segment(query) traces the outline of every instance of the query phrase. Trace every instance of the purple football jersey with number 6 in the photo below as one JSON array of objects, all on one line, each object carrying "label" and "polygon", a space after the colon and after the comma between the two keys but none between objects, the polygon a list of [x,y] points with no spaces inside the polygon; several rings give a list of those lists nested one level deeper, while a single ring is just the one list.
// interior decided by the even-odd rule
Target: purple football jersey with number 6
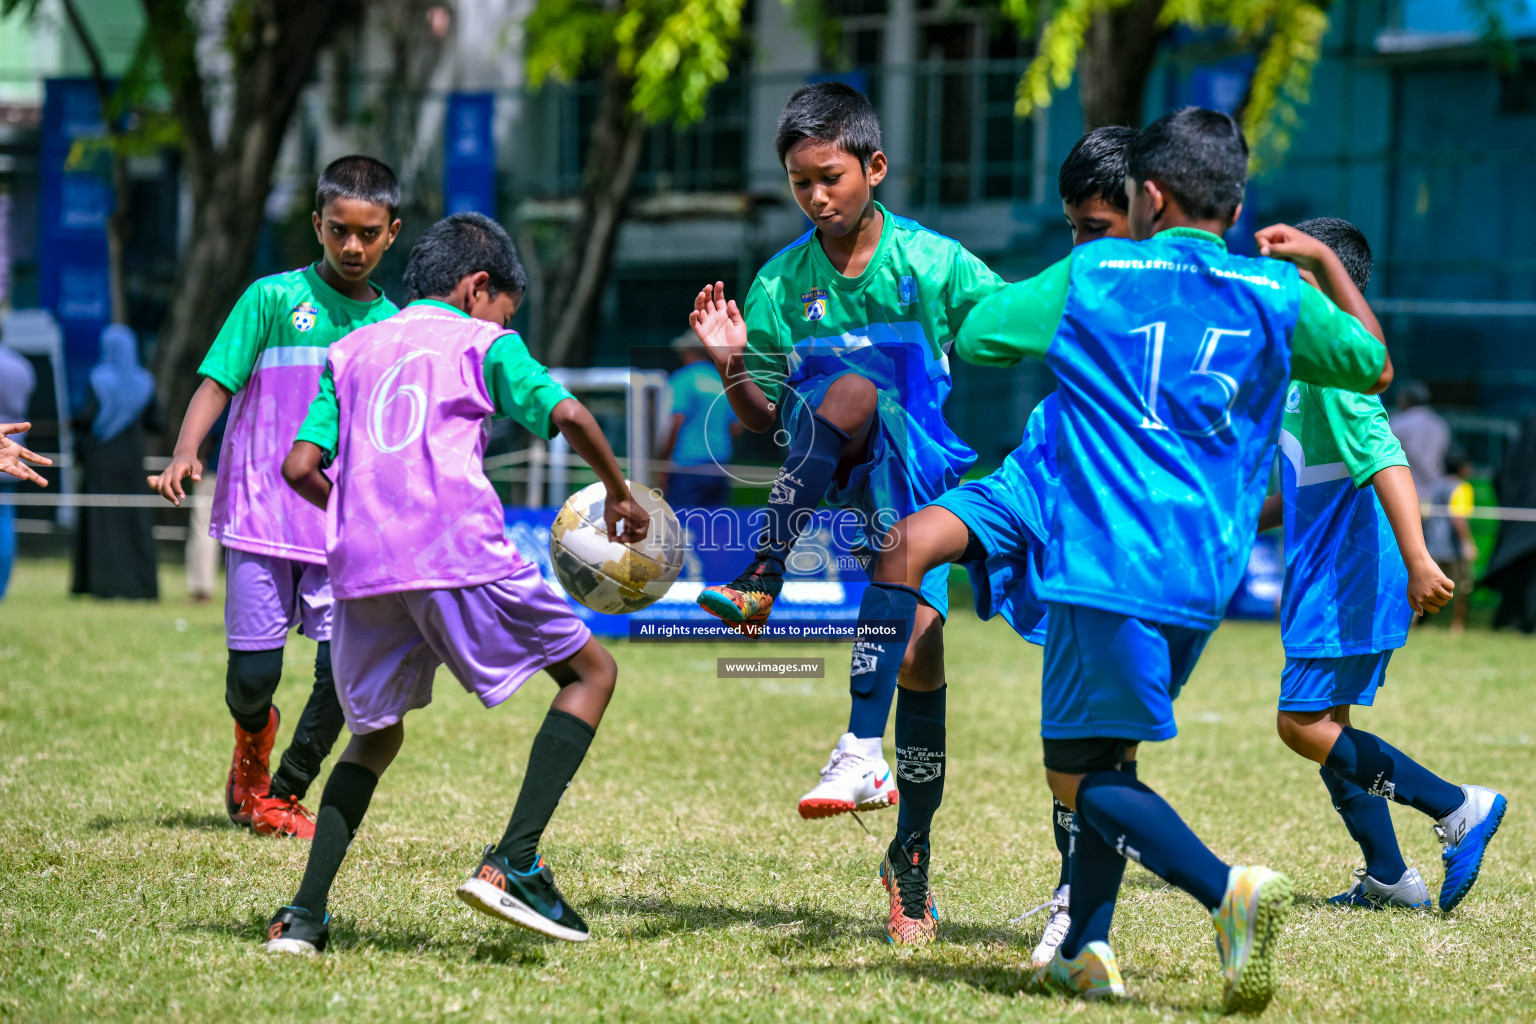
[{"label": "purple football jersey with number 6", "polygon": [[413,590],[468,587],[503,579],[523,564],[504,532],[502,502],[483,470],[482,461],[495,408],[484,379],[486,353],[507,331],[500,326],[460,315],[432,303],[419,303],[332,343],[328,355],[340,417],[335,465],[341,470],[326,511],[326,550],[334,594],[340,600]]}]

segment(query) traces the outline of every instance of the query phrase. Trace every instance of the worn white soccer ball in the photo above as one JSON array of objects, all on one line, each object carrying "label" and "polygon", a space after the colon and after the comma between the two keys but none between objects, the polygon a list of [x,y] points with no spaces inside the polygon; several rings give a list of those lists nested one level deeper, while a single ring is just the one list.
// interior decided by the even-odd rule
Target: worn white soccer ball
[{"label": "worn white soccer ball", "polygon": [[657,490],[630,483],[633,498],[652,516],[646,539],[629,544],[608,540],[604,519],[605,488],[599,481],[582,489],[565,501],[550,530],[550,553],[553,570],[564,589],[584,606],[602,614],[628,614],[643,609],[664,596],[683,566],[685,544],[683,527]]}]

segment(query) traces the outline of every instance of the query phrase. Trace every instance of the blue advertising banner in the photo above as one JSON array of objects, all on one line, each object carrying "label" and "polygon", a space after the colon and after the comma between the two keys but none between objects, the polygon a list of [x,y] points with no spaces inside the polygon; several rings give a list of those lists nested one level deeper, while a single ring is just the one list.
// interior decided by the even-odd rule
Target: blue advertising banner
[{"label": "blue advertising banner", "polygon": [[[598,614],[566,596],[578,616],[598,635],[646,638],[645,624],[662,628],[670,624],[715,625],[717,620],[695,604],[701,588],[733,579],[746,565],[764,513],[761,508],[725,507],[675,510],[688,535],[688,550],[681,574],[662,600],[630,616]],[[802,623],[808,630],[830,624],[848,627],[838,633],[802,636],[780,635],[774,639],[850,639],[867,581],[850,548],[853,520],[849,511],[821,509],[795,549],[783,591],[774,606],[771,622],[787,628]],[[1267,533],[1256,540],[1243,581],[1228,607],[1227,615],[1234,618],[1275,619],[1284,571],[1284,561],[1277,535]],[[549,553],[550,526],[559,509],[505,506],[506,533],[525,560],[537,565],[545,578],[563,594],[552,568]],[[952,608],[960,612],[973,606],[968,594],[953,593]],[[751,641],[731,634],[719,639]],[[656,632],[656,639],[667,638],[666,632]]]},{"label": "blue advertising banner", "polygon": [[[602,635],[632,635],[636,623],[717,623],[716,619],[695,603],[702,587],[732,580],[745,568],[752,554],[750,543],[761,528],[762,508],[717,507],[675,510],[687,533],[688,543],[683,569],[665,597],[649,607],[630,616],[600,615],[568,598],[574,610],[593,631]],[[850,550],[851,513],[822,509],[797,545],[782,592],[774,606],[772,621],[776,624],[809,623],[855,623],[866,580]],[[525,559],[538,565],[544,577],[558,588],[549,557],[549,530],[558,508],[505,507],[506,533]]]},{"label": "blue advertising banner", "polygon": [[494,217],[496,212],[496,159],[493,135],[494,93],[453,93],[448,98],[445,132],[445,213],[478,212]]},{"label": "blue advertising banner", "polygon": [[106,225],[114,206],[107,154],[102,151],[72,167],[68,159],[77,141],[105,136],[96,90],[89,79],[62,78],[46,80],[40,144],[41,167],[40,219],[38,237],[39,304],[52,312],[63,330],[67,384],[72,406],[79,406],[84,400],[89,371],[98,356],[100,331],[111,320]]}]

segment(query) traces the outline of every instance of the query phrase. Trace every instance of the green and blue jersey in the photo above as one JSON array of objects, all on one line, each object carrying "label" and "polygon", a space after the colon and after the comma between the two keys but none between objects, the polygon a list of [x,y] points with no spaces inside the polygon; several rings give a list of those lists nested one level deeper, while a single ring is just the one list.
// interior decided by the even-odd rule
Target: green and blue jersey
[{"label": "green and blue jersey", "polygon": [[1406,598],[1407,572],[1393,532],[1370,481],[1381,469],[1408,464],[1379,398],[1294,381],[1287,392],[1280,441],[1286,565],[1281,617],[1284,651],[1291,658],[1337,658],[1392,650],[1405,644],[1412,613]]},{"label": "green and blue jersey", "polygon": [[1171,625],[1210,630],[1216,626],[1247,564],[1290,378],[1363,392],[1376,382],[1384,365],[1385,347],[1317,290],[1303,287],[1295,267],[1280,261],[1231,255],[1218,235],[1176,227],[1143,242],[1104,238],[1078,247],[1065,260],[983,302],[961,327],[955,352],[967,361],[1007,366],[1026,356],[1042,358],[1058,377],[1060,402],[1057,450],[1060,487],[1040,593],[1046,601],[1083,605]]},{"label": "green and blue jersey", "polygon": [[1005,282],[956,241],[877,205],[884,220],[877,250],[859,275],[847,277],[831,265],[812,229],[765,263],[748,292],[744,311],[748,332],[746,367],[769,400],[782,406],[781,421],[792,435],[804,428],[834,379],[853,372],[876,385],[879,426],[869,465],[844,484],[835,483],[824,497],[830,505],[858,508],[867,520],[906,516],[956,484],[977,457],[944,420],[943,409],[953,385],[947,352],[961,324],[980,301],[1004,288]]}]

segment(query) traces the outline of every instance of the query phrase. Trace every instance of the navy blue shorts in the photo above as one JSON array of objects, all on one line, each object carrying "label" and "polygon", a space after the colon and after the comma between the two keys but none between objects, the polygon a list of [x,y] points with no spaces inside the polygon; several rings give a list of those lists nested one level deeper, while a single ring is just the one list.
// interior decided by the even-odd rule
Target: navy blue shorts
[{"label": "navy blue shorts", "polygon": [[1373,704],[1376,691],[1384,682],[1385,673],[1393,651],[1388,651],[1334,658],[1287,658],[1283,672],[1279,709],[1287,711],[1320,711],[1344,705],[1369,706]]},{"label": "navy blue shorts", "polygon": [[1048,606],[1042,689],[1041,735],[1048,739],[1116,738],[1131,741],[1159,741],[1173,738],[1177,733],[1172,706],[1209,639],[1212,631],[1160,623],[1090,607],[1052,602]]}]

